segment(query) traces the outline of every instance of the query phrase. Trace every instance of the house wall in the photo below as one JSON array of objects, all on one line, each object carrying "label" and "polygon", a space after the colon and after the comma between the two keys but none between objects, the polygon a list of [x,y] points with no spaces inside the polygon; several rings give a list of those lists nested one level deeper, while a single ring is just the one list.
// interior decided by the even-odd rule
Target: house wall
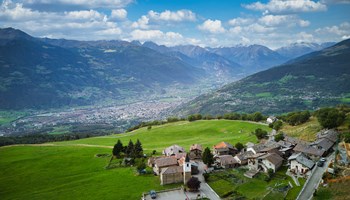
[{"label": "house wall", "polygon": [[[276,172],[276,166],[272,163],[267,160],[268,159],[263,159],[262,162],[267,168],[268,169],[273,169],[274,172]],[[267,171],[264,167],[264,171],[267,172]]]},{"label": "house wall", "polygon": [[258,170],[258,165],[259,167],[258,162],[258,160],[252,159],[248,159],[248,167],[250,170],[255,169],[253,170]]},{"label": "house wall", "polygon": [[190,151],[189,157],[192,159],[201,159],[202,157],[202,152],[198,150],[194,150]]},{"label": "house wall", "polygon": [[292,160],[290,163],[290,170],[294,171],[296,173],[305,174],[308,170],[309,172],[309,169],[301,164],[295,160]]},{"label": "house wall", "polygon": [[161,185],[163,185],[175,183],[179,183],[183,181],[183,174],[181,173],[175,173],[173,174],[161,174],[160,178],[161,180]]}]

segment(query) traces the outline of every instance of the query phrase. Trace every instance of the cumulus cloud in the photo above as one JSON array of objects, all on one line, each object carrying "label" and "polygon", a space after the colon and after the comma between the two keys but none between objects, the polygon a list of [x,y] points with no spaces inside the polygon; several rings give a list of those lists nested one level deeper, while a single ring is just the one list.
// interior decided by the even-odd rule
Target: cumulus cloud
[{"label": "cumulus cloud", "polygon": [[323,28],[319,28],[314,32],[321,34],[331,34],[340,35],[338,36],[346,35],[350,34],[350,23],[346,22],[345,22],[337,26],[328,26]]},{"label": "cumulus cloud", "polygon": [[127,18],[127,11],[124,9],[114,9],[116,10],[112,10],[111,13],[110,17],[111,19],[124,20]]},{"label": "cumulus cloud", "polygon": [[132,30],[130,40],[138,40],[142,42],[148,41],[152,41],[162,45],[171,46],[179,45],[184,44],[199,44],[200,42],[201,41],[193,38],[186,38],[179,33],[173,32],[164,32],[160,30],[143,30],[137,29],[133,31]]},{"label": "cumulus cloud", "polygon": [[132,23],[132,27],[135,28],[148,29],[149,27],[149,18],[147,16],[143,15],[139,20],[138,18],[138,21]]},{"label": "cumulus cloud", "polygon": [[229,23],[228,21],[229,25],[233,26],[246,25],[247,25],[253,22],[254,20],[250,18],[243,18],[237,17],[239,18],[234,18],[230,20],[229,19]]},{"label": "cumulus cloud", "polygon": [[271,13],[291,13],[308,12],[323,11],[327,10],[327,6],[321,2],[317,2],[309,0],[271,0],[267,3],[255,2],[255,3],[244,5],[242,6],[244,7],[251,10],[262,11],[266,14]]},{"label": "cumulus cloud", "polygon": [[305,27],[310,25],[310,22],[308,21],[299,19],[298,16],[294,15],[264,15],[266,16],[262,16],[258,21],[262,24],[268,26],[291,26],[298,25],[302,27]]},{"label": "cumulus cloud", "polygon": [[148,12],[148,17],[153,20],[160,21],[172,21],[176,22],[189,21],[195,21],[196,19],[196,14],[189,10],[187,10],[183,9],[183,10],[174,11],[174,12],[167,10],[166,10],[163,12],[159,13],[152,10]]},{"label": "cumulus cloud", "polygon": [[322,3],[327,4],[350,4],[350,0],[321,0]]},{"label": "cumulus cloud", "polygon": [[207,20],[202,24],[197,27],[200,29],[200,30],[209,32],[215,34],[220,33],[224,33],[225,31],[224,27],[222,27],[222,24],[220,20],[213,20],[209,19]]},{"label": "cumulus cloud", "polygon": [[[115,39],[117,35],[121,34],[122,32],[121,28],[117,26],[117,24],[109,21],[106,15],[95,10],[84,10],[60,12],[42,12],[33,10],[25,7],[20,3],[14,3],[11,1],[4,1],[0,6],[0,23],[5,27],[13,27],[21,29],[37,36],[41,36],[62,37],[72,39],[84,39],[82,40],[92,39],[90,35],[94,35],[94,39],[106,39],[111,38]],[[82,30],[85,34],[81,34]]]}]

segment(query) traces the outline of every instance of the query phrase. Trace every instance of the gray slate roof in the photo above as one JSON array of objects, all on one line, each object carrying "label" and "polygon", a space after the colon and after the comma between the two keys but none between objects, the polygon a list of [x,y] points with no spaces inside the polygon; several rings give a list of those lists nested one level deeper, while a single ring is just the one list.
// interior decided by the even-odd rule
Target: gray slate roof
[{"label": "gray slate roof", "polygon": [[309,168],[310,169],[312,169],[315,164],[312,160],[308,159],[303,153],[296,153],[292,155],[291,155],[288,160],[295,160],[299,163]]}]

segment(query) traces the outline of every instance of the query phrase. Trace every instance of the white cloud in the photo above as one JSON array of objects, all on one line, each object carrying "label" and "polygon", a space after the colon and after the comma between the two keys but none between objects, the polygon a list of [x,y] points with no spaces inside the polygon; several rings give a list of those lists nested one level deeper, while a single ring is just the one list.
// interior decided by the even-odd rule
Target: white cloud
[{"label": "white cloud", "polygon": [[271,27],[266,27],[257,23],[255,23],[250,25],[246,27],[245,26],[245,31],[248,31],[252,33],[264,33],[271,32],[275,30],[275,28]]},{"label": "white cloud", "polygon": [[72,6],[79,6],[83,8],[120,8],[124,7],[133,2],[133,0],[57,0],[53,1],[49,0],[24,0],[23,3],[32,5],[39,4],[50,5],[54,4]]},{"label": "white cloud", "polygon": [[269,2],[265,4],[260,2],[257,2],[242,6],[244,7],[251,10],[263,11],[265,14],[270,13],[291,13],[308,12],[323,11],[327,10],[327,6],[321,3],[322,2],[317,2],[309,0],[270,0]]},{"label": "white cloud", "polygon": [[148,17],[153,20],[158,21],[172,21],[176,22],[189,21],[195,21],[196,19],[196,15],[192,11],[182,9],[184,10],[179,10],[174,12],[167,10],[166,10],[163,12],[159,13],[152,10],[148,12]]},{"label": "white cloud", "polygon": [[314,32],[321,34],[332,34],[339,35],[341,36],[350,34],[350,23],[346,22],[345,22],[337,26],[333,26],[316,29],[316,31]]},{"label": "white cloud", "polygon": [[203,23],[204,24],[198,26],[199,29],[203,31],[205,31],[216,34],[217,33],[224,33],[225,31],[225,29],[223,28],[220,20],[213,20],[209,19],[207,20]]},{"label": "white cloud", "polygon": [[247,25],[253,22],[254,20],[250,18],[242,18],[238,17],[240,18],[236,18],[229,20],[228,24],[229,23],[231,26],[246,25]]},{"label": "white cloud", "polygon": [[296,15],[264,15],[266,16],[262,16],[258,21],[263,25],[272,27],[277,26],[289,26],[289,27],[293,26],[298,25],[302,27],[305,27],[310,25],[310,22],[308,21],[299,19]]},{"label": "white cloud", "polygon": [[139,20],[138,18],[138,21],[132,23],[132,27],[135,28],[148,29],[149,27],[149,18],[147,16],[143,15]]},{"label": "white cloud", "polygon": [[236,26],[229,29],[229,31],[230,33],[237,34],[241,33],[243,29],[242,28],[241,26]]},{"label": "white cloud", "polygon": [[172,32],[163,32],[159,30],[144,30],[136,29],[130,33],[131,38],[130,36],[129,40],[138,40],[142,42],[148,41],[152,41],[162,45],[171,46],[179,45],[184,44],[199,44],[200,40],[192,38],[187,38],[183,37],[180,33]]},{"label": "white cloud", "polygon": [[112,10],[111,13],[110,17],[111,19],[124,20],[127,18],[127,11],[124,9],[115,9],[117,10]]},{"label": "white cloud", "polygon": [[[4,1],[0,6],[0,24],[4,27],[12,27],[21,29],[36,36],[51,36],[57,38],[77,39],[82,40],[110,39],[114,39],[123,32],[120,27],[118,27],[116,23],[108,21],[108,17],[106,15],[95,10],[85,10],[65,12],[42,12],[33,10],[25,7],[20,3],[14,3],[11,1]],[[84,34],[80,33],[84,32]]]}]

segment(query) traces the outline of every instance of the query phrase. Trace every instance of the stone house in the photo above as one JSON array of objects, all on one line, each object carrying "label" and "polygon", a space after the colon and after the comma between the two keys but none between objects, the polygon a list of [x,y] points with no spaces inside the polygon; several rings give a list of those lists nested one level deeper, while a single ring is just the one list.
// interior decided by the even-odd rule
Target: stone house
[{"label": "stone house", "polygon": [[214,144],[213,151],[214,156],[227,155],[233,155],[233,156],[239,151],[229,143],[225,142],[220,142],[219,144],[215,145]]},{"label": "stone house", "polygon": [[189,155],[190,159],[194,160],[195,159],[202,159],[202,154],[203,150],[201,145],[197,144],[193,144],[192,146],[191,144],[190,151]]},{"label": "stone house", "polygon": [[289,164],[289,170],[294,173],[297,174],[305,174],[309,171],[311,171],[315,164],[314,162],[302,153],[296,153],[291,156],[290,156],[288,160]]},{"label": "stone house", "polygon": [[257,170],[255,171],[263,170],[264,172],[268,172],[269,169],[272,169],[274,173],[275,172],[282,166],[283,162],[283,158],[277,154],[273,153],[257,153],[259,154],[254,154],[254,155],[248,158],[248,168],[251,170]]},{"label": "stone house", "polygon": [[163,150],[163,155],[168,156],[173,156],[180,153],[185,153],[185,152],[184,148],[178,145],[173,145],[171,146],[170,146]]},{"label": "stone house", "polygon": [[182,166],[176,166],[174,165],[162,168],[161,169],[159,176],[160,174],[160,177],[161,185],[184,182],[182,183],[186,184],[187,182],[191,177],[191,165],[190,160],[188,156],[186,156],[185,161]]},{"label": "stone house", "polygon": [[313,160],[317,160],[325,154],[325,151],[321,149],[319,149],[309,145],[310,144],[306,144],[298,143],[293,149],[294,152],[297,153],[303,153],[309,157]]},{"label": "stone house", "polygon": [[231,155],[220,155],[222,156],[217,156],[215,161],[216,164],[221,167],[226,169],[230,168],[234,168],[239,166],[239,164],[237,160]]},{"label": "stone house", "polygon": [[165,168],[173,166],[178,166],[178,162],[176,158],[174,157],[161,157],[159,158],[154,161],[154,165],[153,170],[155,174],[159,175],[161,172],[163,168]]},{"label": "stone house", "polygon": [[248,162],[248,157],[250,157],[254,155],[255,154],[251,151],[245,151],[245,152],[237,154],[238,155],[234,155],[236,156],[234,157],[237,162],[241,165],[246,165]]}]

